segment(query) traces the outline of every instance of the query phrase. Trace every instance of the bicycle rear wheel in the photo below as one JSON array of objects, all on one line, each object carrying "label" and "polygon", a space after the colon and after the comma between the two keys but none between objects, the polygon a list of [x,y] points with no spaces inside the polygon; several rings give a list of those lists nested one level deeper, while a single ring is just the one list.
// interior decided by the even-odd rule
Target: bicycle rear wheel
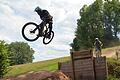
[{"label": "bicycle rear wheel", "polygon": [[40,33],[39,27],[36,23],[32,22],[29,22],[25,24],[22,29],[22,35],[24,38],[25,39],[28,41],[34,41],[38,39],[39,37],[39,31]]},{"label": "bicycle rear wheel", "polygon": [[49,44],[52,40],[54,36],[54,32],[52,30],[51,33],[50,38],[48,38],[49,32],[44,35],[43,42],[45,44]]}]

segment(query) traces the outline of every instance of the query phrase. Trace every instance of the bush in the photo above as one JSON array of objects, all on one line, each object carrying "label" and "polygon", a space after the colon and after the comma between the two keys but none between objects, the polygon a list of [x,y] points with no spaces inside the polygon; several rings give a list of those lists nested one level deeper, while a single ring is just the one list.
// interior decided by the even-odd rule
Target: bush
[{"label": "bush", "polygon": [[0,41],[0,78],[1,78],[7,73],[9,64],[8,56],[8,52],[7,43],[6,45],[4,41]]},{"label": "bush", "polygon": [[[110,77],[106,80],[120,80],[120,79],[118,79],[116,78],[120,78],[120,62],[113,58],[108,58],[110,59],[107,59],[108,70],[108,74],[112,76],[108,76]],[[114,79],[115,77],[116,79]],[[113,76],[114,76],[114,77],[113,78]]]},{"label": "bush", "polygon": [[114,75],[116,78],[120,78],[120,66],[117,66],[114,70]]},{"label": "bush", "polygon": [[114,75],[114,69],[116,68],[117,64],[116,60],[112,58],[109,58],[107,62],[108,68],[108,74]]},{"label": "bush", "polygon": [[109,75],[107,78],[107,80],[118,80],[120,79],[113,77],[115,76]]},{"label": "bush", "polygon": [[29,63],[33,62],[34,56],[33,57],[34,51],[28,44],[29,43],[19,42],[11,42],[13,43],[9,44],[9,49],[10,55],[9,55],[11,62],[10,66],[11,64],[11,66],[14,65],[22,64]]}]

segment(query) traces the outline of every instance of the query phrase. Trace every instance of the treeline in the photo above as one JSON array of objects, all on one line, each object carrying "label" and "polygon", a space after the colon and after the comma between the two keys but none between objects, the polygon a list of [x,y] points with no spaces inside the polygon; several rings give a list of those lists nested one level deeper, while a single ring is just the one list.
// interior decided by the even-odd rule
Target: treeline
[{"label": "treeline", "polygon": [[0,39],[0,78],[2,78],[4,74],[6,74],[8,70],[8,68],[9,66],[21,64],[30,63],[33,61],[34,57],[33,58],[34,51],[27,43],[21,42],[13,42],[9,44],[8,45],[5,41],[1,41]]},{"label": "treeline", "polygon": [[104,45],[102,46],[106,47],[111,46],[109,45],[113,42],[117,42],[119,41],[118,34],[120,31],[120,4],[119,0],[96,0],[95,2],[90,5],[89,6],[85,5],[81,8],[79,12],[80,16],[78,20],[77,21],[77,28],[75,32],[75,36],[76,36],[74,39],[72,44],[71,45],[74,50],[84,49],[88,48],[92,48],[93,46],[93,44],[95,40],[95,38],[99,38],[103,43]]}]

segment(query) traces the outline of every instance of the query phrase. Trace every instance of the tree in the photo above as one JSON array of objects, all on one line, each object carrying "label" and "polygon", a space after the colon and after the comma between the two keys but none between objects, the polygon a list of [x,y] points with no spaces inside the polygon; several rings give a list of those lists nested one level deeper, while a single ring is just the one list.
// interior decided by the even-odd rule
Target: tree
[{"label": "tree", "polygon": [[120,4],[119,0],[107,0],[106,2],[105,0],[104,7],[104,11],[103,9],[104,13],[104,22],[105,26],[104,24],[105,28],[105,38],[109,39],[107,40],[112,40],[114,38],[118,38],[117,35],[120,31]]},{"label": "tree", "polygon": [[71,47],[75,50],[73,51],[78,51],[80,47],[79,42],[80,41],[76,38],[74,38],[73,43],[70,44],[70,46],[73,46]]},{"label": "tree", "polygon": [[[80,49],[92,48],[93,46],[94,40],[96,37],[100,39],[103,43],[104,44],[106,44],[103,46],[107,46],[111,41],[118,40],[118,36],[117,35],[120,31],[120,4],[119,0],[105,0],[107,1],[100,0],[96,0],[95,2],[90,5],[89,6],[85,5],[81,8],[79,13],[80,15],[79,19],[77,21],[77,28],[75,34],[78,41],[75,41],[73,39],[72,48],[75,50],[79,48]],[[76,46],[76,42],[77,42],[77,47],[74,46]]]},{"label": "tree", "polygon": [[[103,4],[102,0],[96,0],[93,4],[89,6],[85,5],[83,6],[79,13],[80,13],[80,19],[77,20],[77,23],[76,36],[79,42],[79,48],[89,48],[93,46],[93,42],[95,38],[96,37],[101,38],[103,37],[104,29],[102,21],[103,20],[102,15],[102,6],[103,8],[102,4]],[[75,44],[74,41],[73,44]]]},{"label": "tree", "polygon": [[7,44],[3,41],[0,41],[0,78],[1,78],[7,73],[9,65],[8,52],[8,48]]},{"label": "tree", "polygon": [[13,43],[9,44],[9,48],[10,54],[11,65],[15,65],[19,64],[30,63],[32,62],[34,57],[33,58],[34,50],[31,48],[30,47],[27,43],[21,42],[11,42]]}]

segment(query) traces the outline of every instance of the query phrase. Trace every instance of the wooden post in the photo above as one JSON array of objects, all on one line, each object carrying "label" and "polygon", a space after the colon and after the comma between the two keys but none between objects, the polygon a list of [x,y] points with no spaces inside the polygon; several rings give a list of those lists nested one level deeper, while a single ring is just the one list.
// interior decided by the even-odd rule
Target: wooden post
[{"label": "wooden post", "polygon": [[95,63],[95,58],[93,56],[93,63],[94,75],[94,80],[96,80],[96,74]]},{"label": "wooden post", "polygon": [[72,62],[72,66],[73,76],[73,80],[76,80],[75,75],[75,69],[73,56],[73,51],[70,51]]},{"label": "wooden post", "polygon": [[106,71],[106,80],[108,76],[108,69],[106,56],[104,56],[105,60],[105,61],[106,66],[105,64]]},{"label": "wooden post", "polygon": [[97,61],[97,58],[94,58],[94,66],[95,64],[94,68],[95,76],[95,80],[106,80],[108,73],[107,69],[108,71],[107,67],[107,63],[106,58],[105,56],[101,57],[100,56],[100,61]]},{"label": "wooden post", "polygon": [[58,70],[60,70],[61,64],[62,63],[58,62]]}]

